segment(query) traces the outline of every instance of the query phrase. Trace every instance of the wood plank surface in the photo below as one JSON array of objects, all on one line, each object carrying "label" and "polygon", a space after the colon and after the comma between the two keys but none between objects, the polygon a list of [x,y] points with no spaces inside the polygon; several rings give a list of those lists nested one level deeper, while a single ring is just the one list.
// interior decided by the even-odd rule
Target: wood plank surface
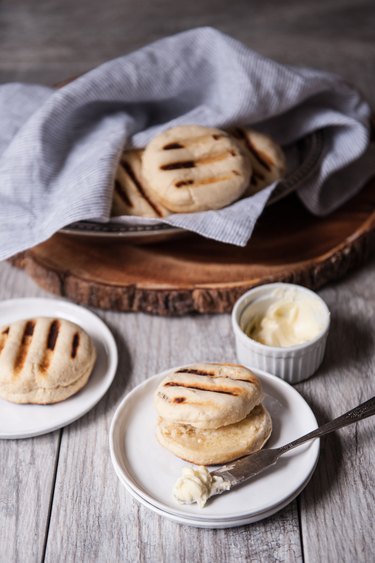
[{"label": "wood plank surface", "polygon": [[[110,462],[108,442],[108,430],[113,413],[123,394],[151,375],[172,366],[206,359],[221,361],[235,359],[228,316],[175,319],[159,319],[141,314],[137,316],[111,313],[100,314],[115,332],[120,352],[121,361],[116,379],[110,391],[94,410],[63,432],[52,515],[46,555],[46,561],[51,563],[65,559],[69,561],[121,561],[125,554],[126,561],[149,561],[173,563],[177,561],[194,561],[198,554],[201,562],[208,563],[215,561],[256,561],[260,555],[265,562],[277,557],[286,561],[298,561],[302,560],[296,503],[267,521],[237,530],[202,530],[178,525],[160,517],[134,502],[118,481]],[[81,531],[71,540],[71,529]]]},{"label": "wood plank surface", "polygon": [[59,445],[59,439],[60,431],[45,436],[26,440],[0,440],[0,460],[1,467],[0,490],[0,562],[38,562],[42,560],[49,523],[50,507],[54,487],[55,467]]},{"label": "wood plank surface", "polygon": [[[164,319],[141,314],[99,313],[114,331],[120,350],[120,367],[113,386],[97,407],[80,420],[63,430],[59,452],[59,433],[24,441],[0,441],[0,561],[8,563],[51,562],[118,562],[175,563],[195,561],[226,563],[245,562],[372,563],[374,542],[373,515],[374,420],[370,419],[324,439],[317,471],[300,498],[278,514],[262,522],[237,529],[212,531],[180,526],[154,515],[134,501],[119,483],[109,462],[108,429],[113,412],[123,393],[148,376],[173,365],[200,359],[235,359],[229,315]],[[338,72],[360,88],[375,109],[375,43],[374,39],[375,13],[372,0],[344,0],[265,2],[243,0],[230,4],[225,0],[203,0],[199,3],[139,0],[83,0],[78,3],[74,0],[3,0],[0,6],[0,82],[19,80],[49,84],[82,72],[111,57],[118,56],[166,34],[201,25],[213,25],[238,38],[255,49],[282,62],[306,65]],[[374,259],[351,276],[320,291],[334,314],[326,359],[317,376],[297,386],[322,423],[374,394],[375,268]],[[20,271],[7,264],[0,264],[0,298],[47,295]]]},{"label": "wood plank surface", "polygon": [[[53,493],[57,458],[60,445],[60,430],[47,435],[31,439],[19,440],[0,440],[0,563],[17,562],[37,563],[42,560],[43,556],[49,523],[50,510]],[[17,286],[17,296],[39,297],[43,292],[34,284],[30,284],[24,276],[0,263],[0,300],[7,299],[15,296],[14,290]]]},{"label": "wood plank surface", "polygon": [[[313,563],[325,560],[326,554],[330,554],[330,561],[351,562],[373,562],[373,553],[370,546],[375,543],[375,532],[372,513],[375,505],[374,474],[371,466],[374,462],[374,449],[373,444],[375,420],[371,418],[356,425],[350,426],[322,440],[320,461],[310,484],[301,496],[301,523],[306,563]],[[323,290],[321,294],[328,304],[332,314],[332,324],[325,361],[318,374],[308,381],[296,386],[312,407],[322,423],[332,419],[375,395],[375,293],[372,275],[375,275],[375,260],[371,266],[343,282]]]}]

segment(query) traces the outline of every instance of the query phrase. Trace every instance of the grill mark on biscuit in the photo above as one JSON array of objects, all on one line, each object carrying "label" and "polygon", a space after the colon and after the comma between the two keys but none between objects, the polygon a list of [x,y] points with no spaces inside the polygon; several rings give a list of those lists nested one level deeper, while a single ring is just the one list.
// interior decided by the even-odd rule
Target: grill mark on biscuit
[{"label": "grill mark on biscuit", "polygon": [[164,387],[181,387],[194,390],[198,390],[210,392],[214,392],[216,393],[237,396],[237,393],[233,391],[219,389],[206,387],[198,384],[196,385],[192,385],[186,384],[182,382],[168,382],[164,384]]},{"label": "grill mark on biscuit", "polygon": [[[223,151],[198,158],[194,160],[183,160],[174,162],[166,163],[160,166],[160,170],[168,171],[173,170],[193,168],[200,164],[203,165],[221,161],[226,159],[230,156],[234,157],[237,156],[237,152],[231,148]],[[192,144],[206,137],[198,137],[179,142],[173,142],[168,144],[163,147],[163,150],[186,148],[186,145]],[[214,134],[206,139],[212,138],[218,140],[225,135],[218,135]]]},{"label": "grill mark on biscuit", "polygon": [[187,168],[193,168],[200,164],[208,164],[225,160],[230,156],[234,157],[237,156],[237,152],[231,149],[219,152],[198,158],[194,161],[192,160],[180,161],[169,163],[164,164],[160,166],[160,170],[173,170]]},{"label": "grill mark on biscuit", "polygon": [[254,146],[248,138],[247,141],[247,145],[249,150],[260,164],[270,172],[272,171],[271,164],[266,160],[266,156],[264,154],[257,151]]},{"label": "grill mark on biscuit", "polygon": [[230,156],[234,157],[238,155],[237,154],[234,150],[230,149],[222,152],[215,153],[211,155],[206,156],[199,158],[196,160],[196,164],[208,164],[225,160]]},{"label": "grill mark on biscuit", "polygon": [[7,335],[9,334],[9,327],[6,327],[2,332],[2,334]]},{"label": "grill mark on biscuit", "polygon": [[181,144],[177,142],[171,142],[163,147],[163,150],[166,150],[181,149],[185,147]]},{"label": "grill mark on biscuit", "polygon": [[186,400],[186,398],[184,397],[174,397],[172,402],[179,404],[185,402]]},{"label": "grill mark on biscuit", "polygon": [[130,208],[134,207],[128,196],[126,192],[120,182],[116,178],[115,183],[115,188],[116,192],[126,205]]},{"label": "grill mark on biscuit", "polygon": [[28,336],[32,336],[34,331],[35,325],[35,321],[28,321],[26,325],[23,337],[23,339],[27,337]]},{"label": "grill mark on biscuit", "polygon": [[190,185],[194,187],[198,187],[202,185],[206,185],[213,184],[232,179],[230,175],[224,175],[220,176],[212,177],[200,179],[199,181],[189,180],[181,181],[174,183],[175,187],[182,187],[188,185]]},{"label": "grill mark on biscuit", "polygon": [[47,337],[45,353],[39,366],[40,372],[45,375],[47,371],[51,362],[51,358],[53,354],[56,344],[59,333],[60,327],[60,322],[54,319],[50,325]]},{"label": "grill mark on biscuit", "polygon": [[204,376],[221,378],[224,379],[229,379],[232,381],[240,381],[245,383],[249,383],[253,384],[253,381],[251,381],[244,379],[236,378],[232,378],[229,376],[221,376],[211,372],[200,370],[195,369],[191,368],[186,368],[188,369],[180,369],[175,371],[174,374],[188,374]]},{"label": "grill mark on biscuit", "polygon": [[205,185],[217,183],[228,180],[232,177],[229,175],[223,175],[221,176],[211,177],[199,180],[198,182],[194,182],[194,186],[196,187],[201,185]]},{"label": "grill mark on biscuit", "polygon": [[80,339],[79,338],[79,334],[77,333],[75,333],[73,337],[72,342],[71,357],[74,358],[76,357]]},{"label": "grill mark on biscuit", "polygon": [[194,181],[192,180],[182,180],[184,181],[179,181],[175,183],[175,187],[180,187],[188,185],[190,185],[194,184]]},{"label": "grill mark on biscuit", "polygon": [[196,165],[194,161],[188,160],[190,161],[181,161],[170,163],[165,164],[160,166],[160,169],[165,171],[172,170],[190,168],[194,168]]},{"label": "grill mark on biscuit", "polygon": [[59,332],[60,327],[60,323],[58,320],[54,320],[51,324],[50,326],[48,335],[47,340],[47,349],[53,351],[55,347]]},{"label": "grill mark on biscuit", "polygon": [[28,321],[25,326],[21,342],[15,361],[14,365],[14,369],[15,373],[19,373],[22,369],[24,365],[33,335],[35,325],[35,321]]},{"label": "grill mark on biscuit", "polygon": [[266,156],[262,153],[258,152],[255,148],[253,144],[243,131],[239,128],[237,128],[236,131],[236,136],[242,140],[245,144],[246,146],[249,151],[259,163],[260,164],[269,171],[271,171],[271,167],[269,162],[266,160]]},{"label": "grill mark on biscuit", "polygon": [[190,368],[186,368],[188,369],[180,369],[175,371],[174,373],[177,374],[181,373],[182,374],[189,374],[206,376],[210,376],[212,377],[216,375],[211,372]]},{"label": "grill mark on biscuit", "polygon": [[159,217],[162,217],[162,213],[160,211],[146,193],[140,181],[137,177],[133,169],[127,161],[122,161],[122,166],[124,170],[132,181],[134,185],[140,194]]}]

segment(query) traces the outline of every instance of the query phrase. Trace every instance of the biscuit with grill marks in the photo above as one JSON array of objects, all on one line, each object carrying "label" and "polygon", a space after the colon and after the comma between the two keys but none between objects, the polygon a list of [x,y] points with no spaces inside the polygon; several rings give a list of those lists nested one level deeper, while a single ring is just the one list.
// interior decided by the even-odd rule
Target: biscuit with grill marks
[{"label": "biscuit with grill marks", "polygon": [[222,364],[208,363],[206,364],[194,364],[171,372],[159,385],[155,394],[155,406],[158,413],[165,421],[183,424],[188,424],[196,428],[214,429],[237,422],[245,418],[262,399],[262,391],[260,381],[251,371],[244,367],[236,364]]},{"label": "biscuit with grill marks", "polygon": [[158,442],[178,457],[198,465],[210,465],[227,463],[245,455],[252,453],[261,449],[270,436],[272,429],[272,423],[270,415],[262,405],[258,405],[241,421],[215,429],[199,429],[190,425],[167,422],[163,418],[159,418],[156,431]]},{"label": "biscuit with grill marks", "polygon": [[227,133],[218,129],[204,127],[196,125],[174,127],[156,136],[147,146],[143,154],[142,161],[143,175],[151,192],[168,209],[173,212],[192,212],[219,209],[228,205],[242,196],[248,186],[251,172],[250,161],[240,143]]},{"label": "biscuit with grill marks", "polygon": [[17,403],[27,403],[46,404],[59,402],[78,392],[88,381],[96,359],[96,351],[91,338],[82,328],[71,322],[64,319],[40,317],[31,319],[17,321],[0,328],[0,397],[9,401]]},{"label": "biscuit with grill marks", "polygon": [[252,173],[249,184],[245,192],[245,197],[255,194],[274,182],[280,179],[285,175],[286,167],[286,161],[284,153],[279,145],[269,136],[249,128],[241,128],[237,127],[230,130],[231,134],[236,137],[246,151],[251,162],[252,169]]},{"label": "biscuit with grill marks", "polygon": [[169,214],[168,210],[160,203],[154,197],[143,177],[142,170],[142,150],[130,150],[123,153],[119,164],[116,173],[111,214],[112,216],[131,215],[145,217],[164,217]]}]

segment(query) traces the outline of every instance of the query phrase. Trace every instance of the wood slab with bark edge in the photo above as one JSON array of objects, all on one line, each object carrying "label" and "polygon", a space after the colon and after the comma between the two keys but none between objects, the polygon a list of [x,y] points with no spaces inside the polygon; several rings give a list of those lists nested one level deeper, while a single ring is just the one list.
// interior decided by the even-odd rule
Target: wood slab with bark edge
[{"label": "wood slab with bark edge", "polygon": [[163,315],[182,315],[190,313],[220,313],[229,312],[237,298],[252,286],[275,281],[285,281],[297,283],[316,289],[330,281],[340,277],[363,261],[375,244],[375,178],[359,194],[334,213],[324,218],[314,217],[304,209],[296,196],[291,196],[268,208],[258,223],[250,242],[244,249],[192,235],[181,239],[150,246],[136,246],[123,243],[95,242],[58,234],[47,241],[15,257],[12,262],[23,269],[43,288],[53,293],[67,297],[83,305],[118,311],[137,311]]}]

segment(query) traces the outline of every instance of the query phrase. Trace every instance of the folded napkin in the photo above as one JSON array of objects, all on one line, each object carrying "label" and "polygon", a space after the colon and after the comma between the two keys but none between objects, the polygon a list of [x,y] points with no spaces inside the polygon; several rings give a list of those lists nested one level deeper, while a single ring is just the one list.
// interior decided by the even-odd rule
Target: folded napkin
[{"label": "folded napkin", "polygon": [[[375,171],[375,160],[369,152],[369,108],[360,95],[340,78],[329,73],[280,65],[260,55],[233,39],[212,28],[199,28],[160,40],[133,53],[107,62],[58,90],[26,84],[7,84],[0,87],[0,260],[43,241],[67,224],[80,220],[107,221],[110,213],[114,175],[123,148],[142,147],[155,135],[166,128],[180,124],[195,124],[223,128],[236,124],[249,125],[273,136],[281,145],[287,145],[318,129],[323,131],[324,145],[320,160],[299,190],[299,197],[311,212],[318,214],[327,214],[355,194]],[[223,242],[244,246],[249,239],[255,224],[276,185],[272,185],[255,195],[237,202],[221,210],[169,216],[162,221]],[[121,221],[149,224],[153,219],[127,218]]]}]

